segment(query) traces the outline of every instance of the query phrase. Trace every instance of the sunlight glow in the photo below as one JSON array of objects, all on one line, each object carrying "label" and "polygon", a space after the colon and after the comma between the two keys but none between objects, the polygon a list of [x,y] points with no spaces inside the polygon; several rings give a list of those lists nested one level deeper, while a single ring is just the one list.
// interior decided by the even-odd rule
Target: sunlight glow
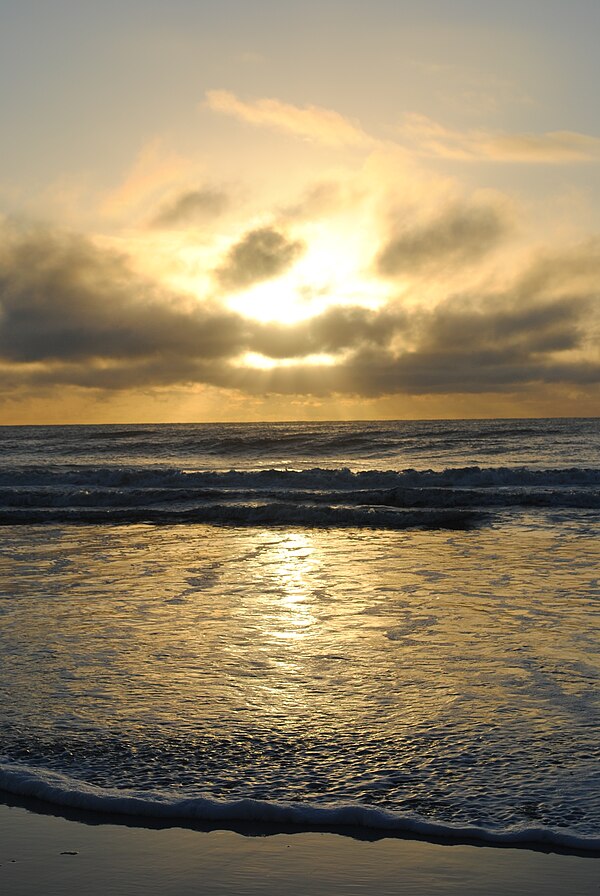
[{"label": "sunlight glow", "polygon": [[308,577],[313,571],[316,565],[315,551],[309,537],[292,531],[273,550],[273,558],[277,572],[277,578],[280,584],[280,598],[278,607],[273,606],[272,627],[266,634],[280,640],[298,640],[306,637],[315,618],[310,609],[312,595]]},{"label": "sunlight glow", "polygon": [[265,370],[270,370],[282,367],[307,366],[332,366],[340,362],[340,356],[336,356],[328,354],[316,354],[291,358],[273,358],[254,352],[247,352],[235,361],[235,366],[246,367]]},{"label": "sunlight glow", "polygon": [[368,242],[355,224],[352,228],[318,225],[306,230],[302,235],[307,247],[306,253],[291,269],[274,280],[258,283],[243,291],[228,298],[227,305],[236,312],[260,321],[293,324],[314,317],[333,305],[358,305],[370,308],[380,307],[388,298],[388,287],[376,278],[371,278],[367,271],[370,255]]}]

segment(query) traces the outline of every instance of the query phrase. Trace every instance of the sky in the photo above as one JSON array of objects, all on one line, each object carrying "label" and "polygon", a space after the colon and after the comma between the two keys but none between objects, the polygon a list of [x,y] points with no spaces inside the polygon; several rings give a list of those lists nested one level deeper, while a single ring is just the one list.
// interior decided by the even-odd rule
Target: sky
[{"label": "sky", "polygon": [[0,424],[572,416],[597,415],[600,407],[600,58],[597,53],[600,13],[598,0],[505,0],[504,4],[466,0],[323,0],[298,3],[267,0],[0,0],[0,105],[3,127],[0,174]]}]

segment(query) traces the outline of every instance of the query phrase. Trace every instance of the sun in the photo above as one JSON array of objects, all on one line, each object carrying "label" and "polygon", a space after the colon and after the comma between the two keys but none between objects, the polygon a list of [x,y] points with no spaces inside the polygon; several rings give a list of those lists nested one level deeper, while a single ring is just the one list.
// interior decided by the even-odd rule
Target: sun
[{"label": "sun", "polygon": [[359,305],[372,308],[378,307],[386,300],[385,287],[366,273],[368,252],[364,239],[354,231],[312,226],[303,236],[308,249],[290,270],[274,279],[255,284],[243,291],[228,296],[225,300],[226,306],[242,315],[259,321],[292,325],[316,316],[333,305]]}]

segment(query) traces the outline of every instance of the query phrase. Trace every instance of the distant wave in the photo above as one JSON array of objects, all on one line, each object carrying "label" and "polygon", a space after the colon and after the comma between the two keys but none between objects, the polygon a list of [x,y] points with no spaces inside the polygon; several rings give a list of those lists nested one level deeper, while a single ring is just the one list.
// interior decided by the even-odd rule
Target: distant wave
[{"label": "distant wave", "polygon": [[308,804],[251,799],[219,800],[197,792],[183,795],[160,790],[144,791],[98,787],[52,771],[18,765],[0,764],[0,790],[18,796],[34,798],[62,807],[137,818],[169,819],[182,822],[204,821],[209,822],[258,822],[284,826],[292,824],[304,829],[324,827],[358,827],[400,833],[410,833],[428,837],[475,841],[497,845],[527,844],[570,849],[596,851],[600,849],[600,836],[584,836],[566,829],[512,825],[497,829],[470,825],[450,824],[424,818],[414,814],[402,814],[356,803]]},{"label": "distant wave", "polygon": [[598,419],[506,420],[304,422],[227,424],[134,424],[87,426],[0,427],[0,458],[8,464],[30,463],[101,464],[184,466],[207,469],[290,467],[347,467],[356,470],[429,466],[437,470],[456,465],[477,464],[484,466],[524,464],[536,469],[554,468],[569,464],[581,467],[596,466],[600,444],[600,427]]}]

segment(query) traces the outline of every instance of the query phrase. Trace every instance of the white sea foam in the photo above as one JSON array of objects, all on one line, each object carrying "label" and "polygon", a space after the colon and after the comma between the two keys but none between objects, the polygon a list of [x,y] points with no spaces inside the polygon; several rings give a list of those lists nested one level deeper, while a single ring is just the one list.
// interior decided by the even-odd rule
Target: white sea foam
[{"label": "white sea foam", "polygon": [[56,772],[20,765],[0,764],[0,789],[10,794],[38,799],[56,806],[141,819],[164,819],[182,822],[251,822],[285,826],[294,824],[303,829],[322,827],[359,827],[376,830],[463,841],[468,840],[500,845],[521,844],[594,851],[600,850],[600,836],[582,836],[568,830],[529,826],[522,824],[499,829],[468,825],[445,824],[428,820],[415,814],[402,814],[356,803],[308,804],[251,799],[219,800],[203,793],[173,794],[163,790],[131,790],[98,787]]}]

